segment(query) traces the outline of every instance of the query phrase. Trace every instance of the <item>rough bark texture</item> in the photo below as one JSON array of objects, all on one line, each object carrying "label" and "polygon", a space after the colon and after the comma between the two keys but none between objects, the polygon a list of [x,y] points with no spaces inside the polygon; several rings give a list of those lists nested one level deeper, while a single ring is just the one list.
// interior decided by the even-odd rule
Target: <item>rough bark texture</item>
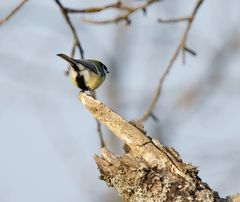
[{"label": "rough bark texture", "polygon": [[105,181],[107,185],[116,189],[116,190],[125,201],[132,201],[136,202],[147,201],[174,201],[178,202],[193,201],[211,202],[216,201],[230,201],[235,202],[239,201],[239,195],[235,195],[226,199],[222,199],[205,183],[198,177],[198,170],[190,164],[187,164],[182,161],[178,153],[172,148],[165,147],[158,141],[147,136],[142,125],[135,122],[129,122],[125,120],[102,103],[81,92],[79,98],[86,107],[95,117],[99,121],[105,125],[118,137],[125,143],[125,154],[118,156],[113,154],[103,147],[101,150],[101,157],[95,154],[95,160],[101,174],[101,179]]},{"label": "rough bark texture", "polygon": [[190,165],[186,165],[190,176],[192,177],[192,181],[188,181],[184,178],[171,171],[167,168],[159,168],[158,165],[152,165],[139,156],[135,156],[130,153],[117,157],[115,156],[105,149],[101,149],[102,157],[95,156],[95,159],[101,174],[101,178],[110,186],[114,187],[123,198],[125,201],[205,201],[207,202],[214,201],[215,196],[213,191],[197,177],[195,168]]}]

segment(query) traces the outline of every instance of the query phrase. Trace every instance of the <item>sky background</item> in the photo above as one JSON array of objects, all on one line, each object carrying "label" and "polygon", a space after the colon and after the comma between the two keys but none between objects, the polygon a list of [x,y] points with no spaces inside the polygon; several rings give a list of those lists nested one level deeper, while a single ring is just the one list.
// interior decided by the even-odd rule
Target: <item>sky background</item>
[{"label": "sky background", "polygon": [[[64,74],[66,63],[55,55],[59,53],[69,53],[72,46],[72,35],[54,1],[30,0],[15,16],[0,27],[0,90],[1,94],[0,107],[0,202],[78,202],[119,201],[117,194],[106,186],[105,182],[98,180],[99,173],[93,158],[94,153],[99,154],[99,141],[97,136],[95,120],[82,104],[77,97],[79,91]],[[223,197],[240,191],[240,149],[239,145],[240,137],[240,32],[239,28],[240,18],[240,2],[236,0],[210,0],[206,0],[198,12],[187,41],[187,45],[197,52],[197,58],[187,54],[185,66],[181,61],[181,57],[176,61],[164,85],[161,97],[154,111],[159,119],[158,124],[150,119],[145,124],[148,135],[157,138],[166,145],[173,147],[178,151],[185,162],[191,162],[200,169],[199,176]],[[194,5],[194,0],[167,0],[150,6],[145,16],[139,11],[131,17],[132,25],[126,27],[124,23],[108,25],[90,25],[81,23],[81,17],[89,17],[97,19],[105,19],[118,14],[114,10],[92,15],[70,15],[78,32],[86,57],[102,61],[109,68],[110,73],[102,86],[97,90],[98,98],[128,120],[139,117],[144,111],[153,95],[163,69],[177,45],[185,26],[183,23],[172,25],[160,24],[156,22],[157,17],[168,18],[189,15]],[[104,128],[104,134],[108,148],[117,153],[122,153],[121,143]],[[101,5],[99,1],[65,1],[61,2],[70,7],[82,8],[94,5]],[[0,18],[6,15],[18,1],[12,0],[0,1]]]}]

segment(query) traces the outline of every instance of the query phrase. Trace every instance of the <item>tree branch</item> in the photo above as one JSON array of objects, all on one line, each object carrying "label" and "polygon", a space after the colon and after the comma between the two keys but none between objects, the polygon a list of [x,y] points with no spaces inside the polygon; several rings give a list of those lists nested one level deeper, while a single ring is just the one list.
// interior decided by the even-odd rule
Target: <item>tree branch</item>
[{"label": "tree branch", "polygon": [[124,10],[129,10],[132,8],[128,8],[130,7],[124,5],[121,0],[119,0],[114,3],[102,6],[96,7],[92,7],[83,9],[67,8],[66,7],[67,12],[72,13],[95,13],[103,11],[111,8],[115,9]]},{"label": "tree branch", "polygon": [[175,23],[189,21],[190,17],[180,17],[176,18],[168,19],[163,19],[159,18],[158,21],[158,22],[163,23]]},{"label": "tree branch", "polygon": [[[197,0],[197,2],[193,10],[191,15],[187,18],[183,18],[188,21],[187,24],[187,25],[183,33],[178,45],[176,49],[172,55],[163,72],[161,76],[155,93],[147,109],[143,114],[138,120],[141,122],[145,121],[146,120],[150,117],[157,102],[161,94],[162,87],[165,80],[173,65],[173,64],[181,51],[184,53],[186,50],[186,42],[192,23],[195,18],[197,12],[204,0]],[[178,21],[175,19],[173,20],[168,20],[169,22],[176,21],[174,22]],[[184,19],[181,17],[179,21],[182,21]]]},{"label": "tree branch", "polygon": [[126,21],[128,25],[129,24],[132,22],[129,19],[130,15],[131,15],[137,11],[140,10],[144,10],[142,11],[146,12],[146,8],[152,4],[161,1],[159,0],[147,0],[147,1],[140,5],[134,6],[136,7],[131,7],[121,4],[123,3],[118,3],[122,1],[118,1],[117,3],[110,6],[106,6],[105,9],[108,8],[115,8],[120,9],[125,11],[126,12],[122,14],[111,19],[103,20],[98,20],[86,18],[82,18],[82,21],[87,23],[98,24],[102,24],[117,23],[121,21]]},{"label": "tree branch", "polygon": [[84,52],[80,42],[80,40],[78,36],[75,28],[72,23],[68,14],[68,13],[67,9],[63,6],[59,0],[55,0],[56,3],[59,7],[65,20],[69,27],[73,35],[74,40],[73,45],[73,47],[71,52],[71,56],[73,57],[75,52],[75,49],[77,46],[82,59],[84,59]]},{"label": "tree branch", "polygon": [[[190,164],[184,163],[177,152],[172,148],[165,147],[157,140],[150,138],[143,129],[139,123],[128,122],[101,102],[84,93],[80,93],[79,98],[84,105],[98,121],[105,125],[115,135],[125,143],[125,154],[118,157],[103,147],[101,150],[101,157],[95,154],[95,160],[101,175],[101,179],[105,181],[109,186],[114,187],[124,200],[129,201],[198,201],[202,202],[227,201],[226,199],[222,199],[205,183],[198,177],[198,170]],[[238,194],[234,197],[237,198]]]},{"label": "tree branch", "polygon": [[0,21],[0,25],[1,25],[7,21],[13,16],[15,16],[13,15],[17,13],[16,12],[29,0],[22,0],[9,14],[2,19]]}]

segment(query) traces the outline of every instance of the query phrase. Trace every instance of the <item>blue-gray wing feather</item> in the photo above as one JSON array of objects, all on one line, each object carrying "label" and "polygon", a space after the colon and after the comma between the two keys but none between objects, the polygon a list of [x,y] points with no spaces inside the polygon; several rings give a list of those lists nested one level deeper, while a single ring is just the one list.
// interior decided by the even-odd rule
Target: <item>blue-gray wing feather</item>
[{"label": "blue-gray wing feather", "polygon": [[79,60],[73,59],[77,62],[75,63],[80,63],[82,65],[86,68],[96,73],[97,75],[98,73],[98,71],[95,65],[90,63],[83,60]]}]

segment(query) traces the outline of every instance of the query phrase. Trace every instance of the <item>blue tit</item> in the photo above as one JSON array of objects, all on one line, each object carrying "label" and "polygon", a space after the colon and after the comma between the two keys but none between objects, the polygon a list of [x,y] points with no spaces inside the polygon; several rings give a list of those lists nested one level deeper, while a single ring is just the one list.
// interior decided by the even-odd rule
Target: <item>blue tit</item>
[{"label": "blue tit", "polygon": [[57,54],[57,55],[65,60],[70,64],[69,75],[71,80],[74,85],[78,87],[84,91],[87,90],[92,91],[99,87],[103,82],[105,80],[106,74],[107,73],[109,73],[107,67],[102,63],[100,61],[87,59],[88,60],[78,60],[71,58],[68,56],[64,54]]}]

